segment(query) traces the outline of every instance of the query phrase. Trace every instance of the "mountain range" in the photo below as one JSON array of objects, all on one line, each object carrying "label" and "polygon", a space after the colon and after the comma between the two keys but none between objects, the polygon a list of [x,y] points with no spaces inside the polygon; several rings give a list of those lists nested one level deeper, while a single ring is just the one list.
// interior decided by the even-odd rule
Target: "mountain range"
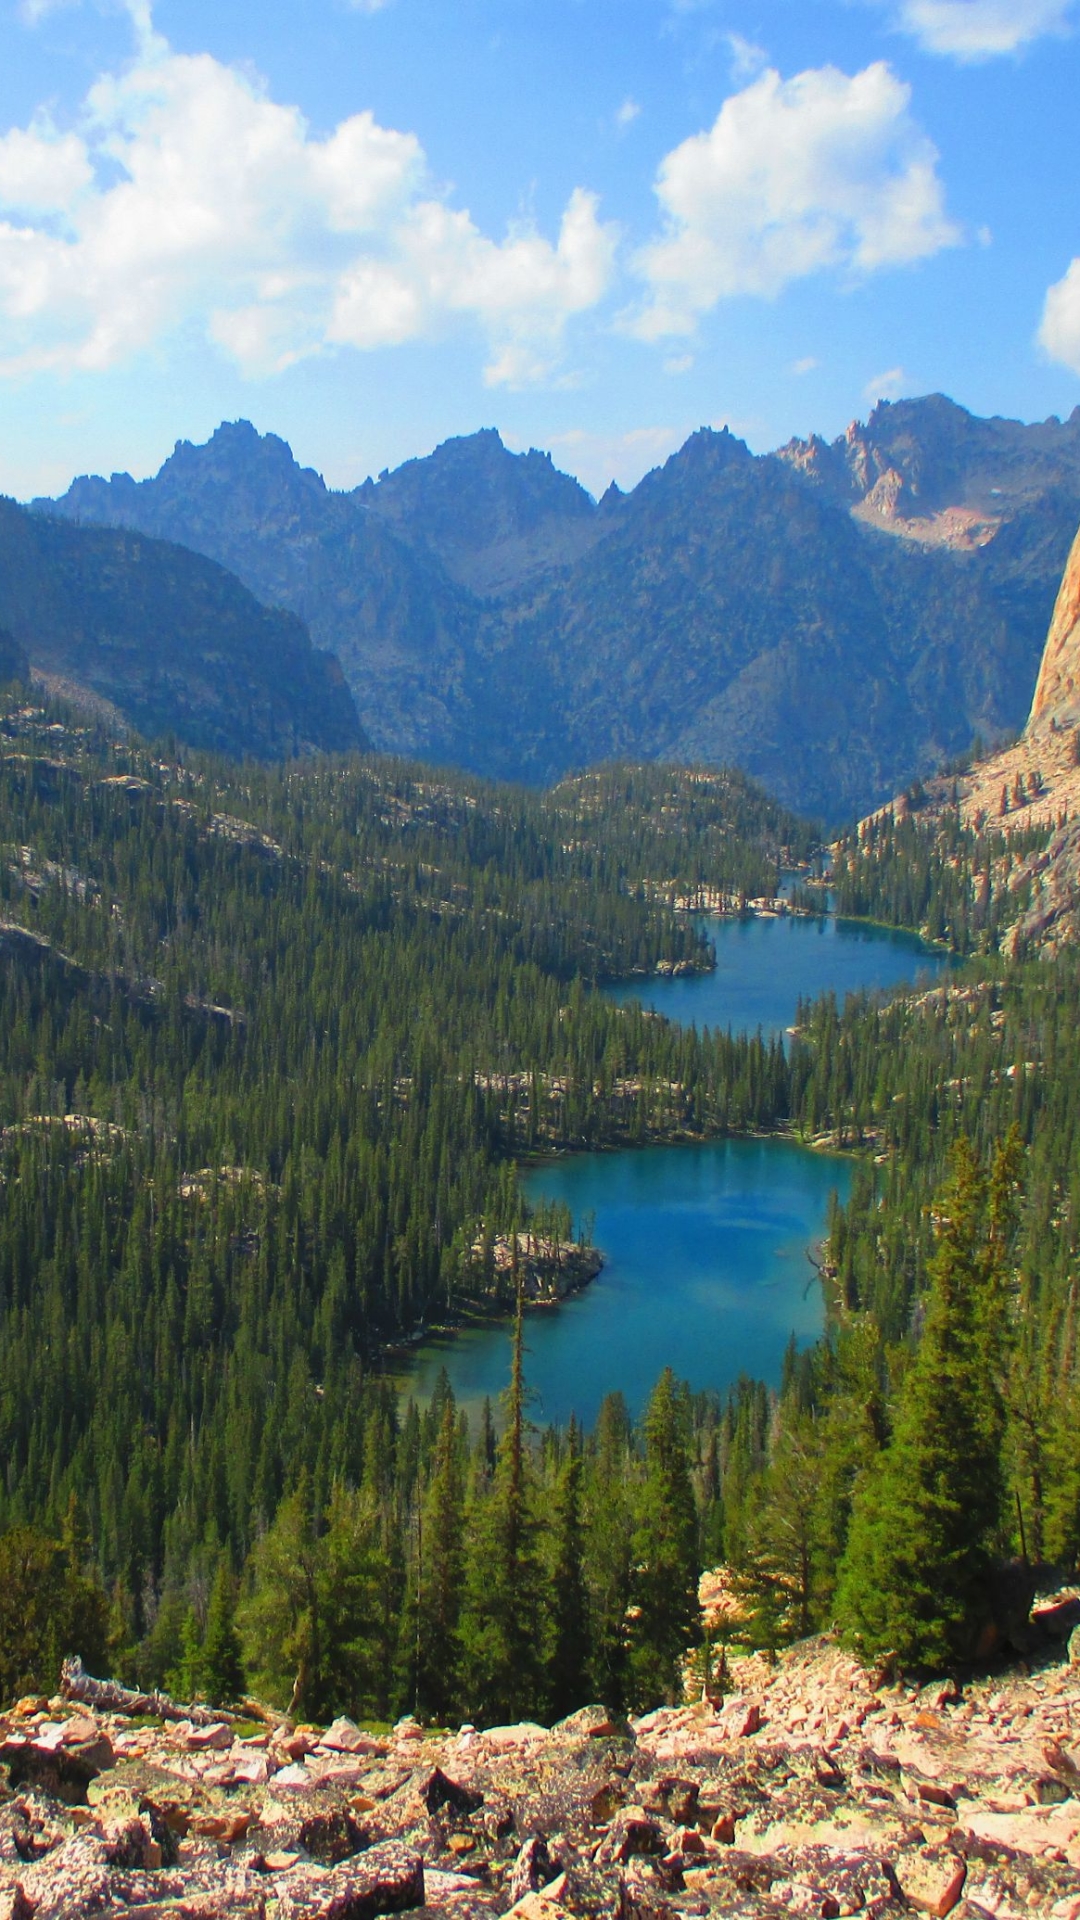
[{"label": "mountain range", "polygon": [[1080,412],[1037,425],[975,417],[941,395],[877,406],[869,419],[830,444],[815,437],[758,457],[729,432],[703,429],[627,495],[613,486],[598,503],[543,453],[511,454],[493,429],[455,440],[349,492],[332,491],[277,438],[242,422],[222,425],[205,446],[181,442],[153,479],[80,477],[60,500],[33,503],[50,518],[133,530],[191,548],[232,571],[261,602],[300,617],[318,648],[337,656],[371,743],[493,775],[541,782],[612,756],[738,764],[788,804],[835,821],[867,809],[981,737],[992,744],[1024,723],[1049,617],[1080,509]]}]

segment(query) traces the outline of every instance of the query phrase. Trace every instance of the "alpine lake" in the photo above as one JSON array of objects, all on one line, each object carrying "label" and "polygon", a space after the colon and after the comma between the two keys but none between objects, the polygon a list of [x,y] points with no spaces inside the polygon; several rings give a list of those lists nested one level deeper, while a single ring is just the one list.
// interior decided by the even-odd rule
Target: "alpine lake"
[{"label": "alpine lake", "polygon": [[[663,1366],[696,1388],[726,1389],[743,1373],[778,1385],[788,1342],[810,1343],[822,1330],[825,1306],[812,1255],[824,1234],[831,1193],[847,1197],[852,1162],[784,1139],[754,1137],[559,1156],[522,1174],[528,1198],[563,1200],[605,1257],[595,1281],[559,1304],[530,1312],[524,1325],[531,1420],[540,1425],[576,1418],[589,1427],[606,1393],[621,1390],[633,1414],[640,1412]],[[682,1024],[781,1035],[793,1024],[799,1000],[934,978],[951,962],[912,935],[834,917],[702,917],[716,954],[716,971],[673,978],[659,975],[607,987],[616,1001],[634,999]],[[506,1322],[489,1322],[423,1341],[395,1369],[403,1394],[426,1403],[444,1366],[460,1404],[475,1418],[486,1397],[494,1404],[508,1381],[511,1331]]]}]

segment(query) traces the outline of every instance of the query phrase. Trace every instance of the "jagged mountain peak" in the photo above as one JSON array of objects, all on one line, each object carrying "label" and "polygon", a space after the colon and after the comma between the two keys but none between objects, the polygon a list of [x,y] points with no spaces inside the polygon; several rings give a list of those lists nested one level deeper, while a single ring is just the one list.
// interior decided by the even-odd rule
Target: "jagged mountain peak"
[{"label": "jagged mountain peak", "polygon": [[485,596],[519,583],[539,566],[557,565],[575,556],[592,536],[597,504],[577,480],[557,469],[549,453],[533,449],[518,454],[507,449],[497,429],[489,428],[442,442],[430,455],[412,460],[357,489],[351,498],[412,542],[436,554],[455,581]]}]

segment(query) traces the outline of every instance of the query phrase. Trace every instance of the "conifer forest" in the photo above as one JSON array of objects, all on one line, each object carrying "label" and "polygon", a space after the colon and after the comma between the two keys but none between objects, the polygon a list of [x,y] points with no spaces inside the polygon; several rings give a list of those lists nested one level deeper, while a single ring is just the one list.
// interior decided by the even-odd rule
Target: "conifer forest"
[{"label": "conifer forest", "polygon": [[[935,1668],[976,1654],[994,1615],[996,1575],[1015,1556],[1074,1570],[1080,1558],[1080,963],[1002,954],[1000,918],[978,875],[1001,851],[961,835],[951,852],[900,825],[836,857],[840,909],[927,930],[971,958],[931,989],[802,1004],[790,1042],[692,1029],[598,994],[602,981],[711,964],[707,941],[677,898],[772,896],[782,869],[811,869],[818,835],[738,774],[612,765],[537,792],[372,756],[244,765],[137,740],[15,688],[0,721],[0,1692],[45,1686],[65,1652],[137,1685],[224,1704],[252,1694],[300,1716],[549,1721],[591,1699],[638,1708],[678,1694],[685,1659],[717,1660],[699,1641],[699,1572],[723,1562],[739,1591],[743,1640],[768,1648],[833,1624],[860,1654]],[[527,1225],[558,1245],[578,1230],[558,1209],[527,1217],[519,1166],[558,1151],[773,1131],[856,1156],[850,1201],[834,1206],[819,1261],[827,1331],[788,1359],[778,1388],[744,1377],[729,1394],[695,1393],[663,1371],[640,1420],[613,1394],[590,1431],[533,1424],[517,1268],[493,1257]],[[470,1422],[445,1378],[421,1408],[392,1384],[392,1351],[422,1328],[495,1313],[515,1316],[514,1360],[502,1402]]]}]

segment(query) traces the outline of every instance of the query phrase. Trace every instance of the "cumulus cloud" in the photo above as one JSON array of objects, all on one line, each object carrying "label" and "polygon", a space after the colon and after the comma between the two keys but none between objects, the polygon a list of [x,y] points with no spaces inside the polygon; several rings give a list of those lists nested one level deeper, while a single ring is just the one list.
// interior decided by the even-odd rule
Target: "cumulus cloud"
[{"label": "cumulus cloud", "polygon": [[647,304],[631,321],[632,330],[647,339],[692,332],[699,318],[723,300],[742,295],[773,297],[791,282],[831,267],[857,277],[920,260],[959,242],[959,232],[946,216],[935,148],[909,115],[910,91],[884,63],[876,63],[851,77],[830,66],[806,71],[785,82],[772,68],[725,102],[712,128],[683,142],[664,158],[654,187],[665,216],[664,230],[637,256],[637,268],[649,288]]},{"label": "cumulus cloud", "polygon": [[595,197],[580,190],[570,197],[555,241],[522,224],[493,239],[434,190],[417,137],[381,126],[369,111],[350,116],[324,137],[314,137],[297,108],[277,103],[247,76],[207,55],[177,55],[157,36],[145,0],[128,0],[139,46],[134,62],[91,88],[76,128],[60,134],[44,117],[0,137],[0,371],[109,367],[184,329],[201,331],[252,375],[268,374],[329,348],[375,349],[426,336],[462,318],[478,325],[489,342],[488,380],[516,384],[544,376],[558,360],[567,321],[600,300],[610,280],[617,230],[601,221]]},{"label": "cumulus cloud", "polygon": [[1063,278],[1047,291],[1039,337],[1041,344],[1050,357],[1069,367],[1073,372],[1080,373],[1080,258],[1074,258]]},{"label": "cumulus cloud", "polygon": [[0,138],[0,205],[23,213],[47,213],[64,209],[91,184],[92,172],[82,141],[73,133],[60,135],[44,117],[27,129],[14,128]]},{"label": "cumulus cloud", "polygon": [[1072,0],[904,0],[899,13],[899,25],[927,51],[973,62],[1015,52],[1041,36],[1065,31],[1072,11]]}]

